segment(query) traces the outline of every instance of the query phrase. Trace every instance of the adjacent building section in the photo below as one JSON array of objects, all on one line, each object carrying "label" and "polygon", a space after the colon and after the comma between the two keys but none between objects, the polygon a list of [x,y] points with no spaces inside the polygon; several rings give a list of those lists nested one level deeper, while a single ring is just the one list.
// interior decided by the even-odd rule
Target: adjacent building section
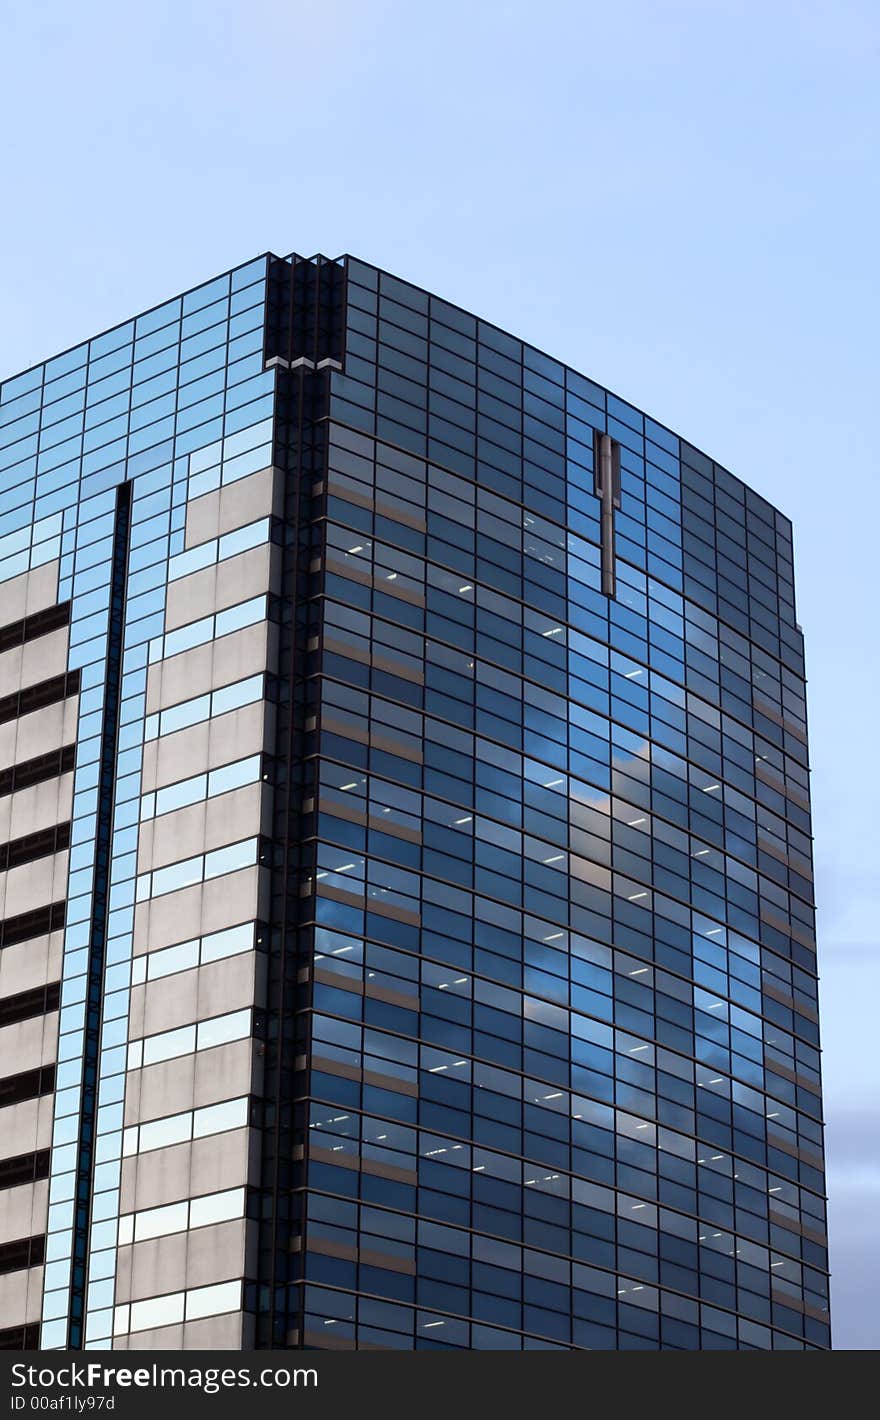
[{"label": "adjacent building section", "polygon": [[455,306],[355,260],[265,256],[8,382],[0,390],[0,1101],[0,1329],[4,1346],[147,1348],[812,1349],[830,1345],[804,667],[788,519],[711,459],[597,384]]}]

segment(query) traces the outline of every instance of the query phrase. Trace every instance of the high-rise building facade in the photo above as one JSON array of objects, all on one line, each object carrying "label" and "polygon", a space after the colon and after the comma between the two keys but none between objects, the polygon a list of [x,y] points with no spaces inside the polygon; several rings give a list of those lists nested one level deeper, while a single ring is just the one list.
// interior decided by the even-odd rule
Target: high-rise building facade
[{"label": "high-rise building facade", "polygon": [[788,519],[707,456],[595,383],[460,309],[358,261],[263,257],[4,383],[0,397],[0,1341],[6,1348],[822,1348],[830,1344],[804,671]]}]

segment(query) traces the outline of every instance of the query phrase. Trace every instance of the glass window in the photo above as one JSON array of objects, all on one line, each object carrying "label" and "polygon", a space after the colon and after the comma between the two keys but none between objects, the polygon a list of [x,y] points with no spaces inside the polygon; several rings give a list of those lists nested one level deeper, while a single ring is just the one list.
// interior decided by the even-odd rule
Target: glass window
[{"label": "glass window", "polygon": [[262,675],[256,675],[221,688],[213,692],[211,704],[211,715],[219,715],[253,702],[262,698],[264,690],[264,679]]},{"label": "glass window", "polygon": [[249,1036],[251,1031],[251,1011],[246,1009],[210,1019],[199,1024],[197,1032],[197,1046],[199,1050],[212,1047]]},{"label": "glass window", "polygon": [[205,856],[205,878],[208,879],[238,870],[256,863],[258,839],[249,839],[214,851]]},{"label": "glass window", "polygon": [[134,1240],[139,1241],[184,1230],[187,1226],[188,1203],[183,1201],[169,1205],[141,1211],[135,1215],[134,1228]]},{"label": "glass window", "polygon": [[143,1065],[145,1066],[173,1058],[192,1051],[196,1048],[196,1026],[190,1025],[148,1037],[143,1042]]},{"label": "glass window", "polygon": [[246,1194],[245,1188],[236,1188],[206,1195],[192,1200],[190,1204],[190,1227],[195,1228],[227,1220],[244,1217]]},{"label": "glass window", "polygon": [[216,614],[216,637],[222,636],[265,619],[266,611],[266,596],[260,596]]},{"label": "glass window", "polygon": [[216,933],[207,935],[202,938],[202,960],[207,962],[252,949],[254,942],[254,924],[249,922]]},{"label": "glass window", "polygon": [[223,560],[260,545],[268,541],[270,528],[269,519],[267,518],[230,532],[222,536],[219,540],[219,560]]},{"label": "glass window", "polygon": [[194,1114],[193,1135],[197,1138],[242,1127],[248,1123],[248,1101],[247,1096],[196,1110]]},{"label": "glass window", "polygon": [[[208,780],[207,775],[198,775],[157,791],[155,798],[155,812],[157,816],[197,802],[206,796]],[[148,816],[142,813],[142,817]]]},{"label": "glass window", "polygon": [[262,770],[262,755],[256,755],[228,764],[210,772],[207,782],[207,793],[209,797],[222,794],[260,779]]},{"label": "glass window", "polygon": [[241,1305],[241,1289],[242,1285],[240,1281],[231,1281],[191,1290],[186,1294],[186,1320],[191,1320],[237,1310]]},{"label": "glass window", "polygon": [[212,540],[185,551],[170,559],[168,566],[168,581],[170,582],[213,564],[217,557],[217,540]]},{"label": "glass window", "polygon": [[145,1152],[187,1141],[192,1137],[192,1112],[186,1112],[144,1124],[139,1127],[138,1152]]},{"label": "glass window", "polygon": [[[146,895],[155,897],[193,885],[202,880],[203,859],[202,854],[157,870],[150,875],[144,875],[150,881]],[[143,879],[138,878],[139,887]]]},{"label": "glass window", "polygon": [[159,979],[167,975],[196,966],[199,960],[199,941],[196,939],[154,952],[143,958],[150,979]]},{"label": "glass window", "polygon": [[203,695],[182,703],[160,713],[161,734],[169,734],[210,717],[211,699],[209,695]]},{"label": "glass window", "polygon": [[178,1292],[161,1297],[143,1300],[131,1304],[130,1310],[129,1329],[135,1331],[182,1322],[184,1317],[184,1292]]}]

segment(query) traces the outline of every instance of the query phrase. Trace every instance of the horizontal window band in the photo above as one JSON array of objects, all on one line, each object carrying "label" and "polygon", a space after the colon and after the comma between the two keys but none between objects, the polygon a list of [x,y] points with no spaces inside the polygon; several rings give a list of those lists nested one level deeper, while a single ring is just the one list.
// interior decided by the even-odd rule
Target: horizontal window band
[{"label": "horizontal window band", "polygon": [[0,772],[0,797],[7,795],[71,771],[75,766],[76,745],[68,745],[58,749],[11,766]]},{"label": "horizontal window band", "polygon": [[[439,617],[445,624],[445,628],[436,624],[439,613],[429,604],[425,635],[427,640],[458,653],[474,657],[489,669],[499,669],[504,673],[541,686],[540,673],[536,674],[536,650],[539,634],[531,628],[526,628],[532,642],[524,648],[520,638],[523,628],[511,621],[508,629],[516,634],[516,640],[505,643],[509,651],[522,658],[522,669],[514,669],[503,660],[499,660],[497,651],[491,652],[481,644],[478,650],[476,638],[485,638],[486,631],[479,621],[457,622],[453,626],[448,617]],[[579,609],[576,601],[566,612],[565,616],[554,618],[565,634],[567,652],[583,661],[585,657],[575,638],[596,643],[603,651],[608,650],[644,673],[656,677],[659,673],[651,658],[659,648],[653,644],[650,654],[644,648],[636,655],[579,630],[574,619]],[[736,709],[726,704],[722,712],[729,720],[749,732],[768,738],[768,731],[760,725],[762,714],[766,719],[766,706],[770,702],[760,703],[752,686],[750,703],[738,698]],[[340,605],[339,599],[327,590],[319,594],[325,599],[319,613],[321,620],[321,635],[333,638],[352,634],[347,628],[340,633],[340,624],[334,616]],[[707,701],[706,692],[698,693],[694,686],[686,687],[684,677],[684,662],[682,662],[682,678],[670,681],[668,673],[659,679],[674,687],[678,697],[673,703],[679,711],[684,708],[684,695],[689,694],[693,699]],[[387,621],[375,611],[358,610],[359,615],[372,617],[373,621],[402,631],[404,635],[413,636],[412,628],[403,623],[398,613],[386,612]],[[620,676],[623,669],[596,662],[594,669],[601,671],[604,676]],[[583,683],[584,677],[570,661],[567,672],[570,681]],[[583,697],[569,686],[564,697],[577,704],[583,704]],[[356,634],[356,642],[363,644],[364,660],[368,659],[367,632]],[[778,716],[778,726],[783,730],[794,731],[794,722]],[[526,612],[533,609],[504,591],[507,601],[523,606]],[[463,642],[452,638],[449,627],[457,634],[466,636]],[[609,692],[617,683],[609,679],[603,689]],[[806,740],[803,731],[797,731],[798,738],[805,746]],[[494,588],[481,585],[480,589],[498,594]],[[718,686],[713,683],[712,689],[714,698],[719,694]],[[652,694],[659,695],[658,688],[652,681]],[[376,636],[373,626],[373,641],[382,644]],[[805,762],[802,755],[795,757],[799,763]],[[550,665],[555,670],[561,669],[551,660]],[[317,641],[308,649],[317,649]],[[336,649],[339,654],[339,642],[337,638]],[[667,700],[668,696],[660,695],[660,699]],[[689,663],[689,674],[694,669]],[[613,692],[619,695],[619,688]]]},{"label": "horizontal window band", "polygon": [[0,921],[0,949],[22,941],[63,929],[65,921],[66,905],[63,901],[39,909]]},{"label": "horizontal window band", "polygon": [[[666,768],[660,763],[657,767],[663,769],[668,781],[674,780],[676,789],[680,792],[683,786],[691,797],[690,803],[691,813],[695,812],[692,800],[700,788],[695,774],[710,772],[689,753],[682,752],[678,757],[682,766],[691,772],[691,777],[687,779],[670,768]],[[316,676],[323,676],[329,681],[343,685],[346,689],[365,690],[365,683],[361,683],[357,678],[358,665],[347,658],[347,664],[343,664],[340,657],[336,664],[324,666],[316,666],[313,673]],[[356,731],[360,727],[352,724],[352,712],[345,721],[338,718],[342,713],[330,701],[328,713],[337,715],[337,722],[333,723],[327,719],[328,712],[325,707],[323,729],[331,728],[333,732],[347,739],[361,743],[367,743]],[[723,773],[720,775],[721,783],[728,793],[736,793],[754,802],[757,808],[763,808],[762,800],[756,798]],[[497,732],[488,727],[479,737],[494,742],[503,752],[510,753],[511,746],[496,738]],[[558,769],[551,762],[546,767],[576,780],[587,778],[587,770],[578,770]],[[449,705],[456,704],[470,711],[482,709],[479,701],[457,701],[450,696],[446,698]],[[439,721],[445,721],[455,728],[460,728],[452,718],[449,709],[439,709],[434,710],[434,717]],[[670,823],[677,829],[683,826],[670,817],[669,813],[652,807],[649,811],[656,817]],[[738,858],[747,867],[751,869],[755,866],[738,853],[734,852],[729,855]],[[812,902],[805,898],[805,894],[792,886],[791,890],[798,897],[806,901],[808,906],[813,907]],[[798,866],[801,872],[811,873],[811,864],[801,862]],[[406,707],[418,715],[424,713],[415,701],[413,705]],[[512,722],[502,722],[501,718],[496,716],[498,721],[521,731],[522,727]],[[626,725],[613,719],[611,723],[613,730],[619,726],[626,730]],[[689,830],[695,837],[700,837],[703,842],[706,835],[701,836],[697,829]],[[790,818],[785,821],[793,828],[798,827]],[[789,856],[785,855],[780,861],[790,862]],[[574,745],[569,749],[573,753],[579,753]],[[592,781],[596,787],[601,787],[601,781]],[[767,845],[766,840],[758,846],[766,849]],[[524,743],[529,745],[527,729]],[[655,784],[654,788],[655,794],[661,792]],[[570,698],[568,703],[575,704],[579,703]],[[625,798],[624,794],[619,792],[616,797]],[[522,678],[527,686],[532,683]],[[346,723],[349,728],[339,728]],[[533,749],[536,759],[538,759],[537,751]],[[617,768],[618,775],[623,772]],[[374,689],[374,696],[379,693]],[[515,753],[522,752],[516,748]],[[665,749],[661,743],[660,748]]]},{"label": "horizontal window band", "polygon": [[54,1065],[48,1065],[0,1079],[0,1107],[6,1107],[30,1099],[41,1097],[52,1092],[55,1086],[56,1069]]},{"label": "horizontal window band", "polygon": [[[379,1172],[381,1168],[397,1168],[408,1173],[402,1157],[410,1159],[413,1173],[432,1158],[426,1152],[395,1152],[398,1164],[392,1164],[390,1158],[387,1164],[378,1161],[370,1168],[358,1150],[366,1141],[362,1135],[346,1135],[318,1132],[311,1125],[305,1159],[307,1165],[313,1161],[346,1169],[356,1169],[361,1172]],[[427,1139],[444,1143],[467,1157],[467,1150],[472,1149],[474,1159],[479,1155],[491,1169],[500,1169],[504,1172],[488,1172],[488,1178],[504,1179],[508,1168],[540,1171],[547,1166],[535,1160],[495,1148],[475,1144],[468,1136],[445,1133],[441,1136],[419,1126],[419,1131]],[[568,1169],[553,1167],[558,1180],[564,1180],[566,1188],[571,1188],[570,1201],[575,1204],[583,1203],[591,1207],[588,1195],[624,1194],[624,1189],[610,1184],[596,1184],[589,1178]],[[681,1206],[662,1204],[648,1194],[643,1195],[632,1191],[641,1204],[651,1208],[667,1208],[670,1215],[677,1214],[681,1217],[694,1219],[694,1214],[688,1215]],[[306,1098],[312,1111],[339,1108],[338,1104],[324,1097],[311,1086]],[[363,1121],[371,1118],[359,1105],[350,1109],[348,1121],[361,1129]],[[786,1242],[777,1241],[772,1250],[789,1253],[793,1258],[798,1256],[799,1249],[791,1238]],[[802,1234],[804,1229],[792,1219],[776,1216],[777,1226]],[[351,1148],[351,1152],[343,1152],[336,1147],[344,1137]],[[740,1231],[739,1236],[760,1246],[767,1245]],[[393,1121],[394,1115],[387,1112],[380,1117],[382,1123]],[[321,1191],[336,1192],[328,1182],[319,1186]],[[600,1202],[593,1205],[603,1208]],[[477,1172],[487,1172],[484,1167]],[[610,1213],[610,1208],[601,1209]],[[327,1095],[326,1083],[323,1088]],[[512,1181],[507,1174],[507,1182]],[[389,1172],[386,1177],[394,1176]],[[721,1200],[715,1198],[716,1204]]]},{"label": "horizontal window band", "polygon": [[[660,580],[666,588],[678,596],[682,596],[682,590],[681,586],[659,577],[655,571],[652,575],[654,581]],[[726,619],[722,613],[719,619],[726,629],[733,630],[736,634],[741,634],[741,629],[728,616]],[[689,601],[694,605],[704,611],[703,601],[698,597],[690,595],[686,587],[684,593],[685,600]],[[334,421],[335,428],[344,428],[347,433],[355,432],[360,434],[362,431],[352,431],[337,417]],[[347,491],[343,493],[336,491],[336,497],[342,496],[345,502],[351,502],[351,492]],[[770,652],[778,663],[781,658],[778,651]],[[380,441],[388,446],[396,449],[399,447],[391,443],[387,440]],[[366,501],[366,506],[370,507],[372,503],[372,498],[368,497]],[[522,507],[524,512],[529,511],[524,504],[517,504]],[[459,473],[455,476],[464,477],[468,477]],[[401,449],[400,452],[407,453],[407,450]],[[762,644],[761,649],[767,650]],[[372,485],[370,485],[370,492],[372,492]]]},{"label": "horizontal window band", "polygon": [[122,1156],[125,1157],[195,1140],[241,1128],[261,1127],[252,1096],[241,1096],[211,1105],[165,1116],[123,1129]]},{"label": "horizontal window band", "polygon": [[40,1151],[16,1156],[0,1161],[0,1189],[15,1187],[45,1179],[49,1176],[50,1152],[47,1148]]},{"label": "horizontal window band", "polygon": [[0,653],[61,628],[69,625],[72,604],[68,601],[30,615],[0,628]]},{"label": "horizontal window band", "polygon": [[247,1038],[265,1038],[265,1015],[254,1007],[245,1007],[235,1011],[129,1041],[126,1067],[129,1071]]},{"label": "horizontal window band", "polygon": [[[318,756],[322,763],[341,763],[354,774],[361,773],[366,766],[366,757],[362,757],[357,752],[359,743],[351,735],[351,729],[344,734],[333,733],[332,740],[326,738],[315,752]],[[638,881],[640,886],[645,886],[665,897],[669,897],[684,906],[691,907],[690,897],[682,896],[676,886],[670,884],[665,886],[659,881],[653,882],[638,875],[634,866],[626,873],[620,873],[620,869],[616,869],[620,876],[628,876]],[[762,908],[762,919],[770,926],[797,941],[801,941],[802,946],[815,956],[815,937],[805,935],[806,929],[801,928],[801,936],[798,936],[798,930],[785,924],[783,917],[777,917],[771,920]],[[639,870],[658,870],[663,868],[663,859],[656,855],[651,858],[642,852],[638,853],[631,848],[630,853],[640,859],[639,864]],[[383,774],[375,770],[370,771],[375,779],[382,781],[383,777],[387,777],[387,781],[404,785],[412,791],[412,781],[403,780],[398,769],[394,771],[397,776],[394,781],[390,776],[386,760],[382,766]],[[649,815],[662,825],[670,822],[657,809],[644,807],[642,805],[632,804],[633,812]],[[608,870],[606,864],[587,857],[586,852],[577,852],[573,849],[564,848],[564,852],[571,852],[572,858],[585,862],[590,862],[594,866]],[[695,842],[709,842],[701,835],[700,828],[688,829],[674,823],[672,826],[690,837]],[[771,943],[762,940],[753,932],[749,933],[741,928],[741,934],[756,944],[760,941],[766,950],[775,950]],[[812,910],[812,903],[807,899],[792,886],[789,890],[795,902],[801,902],[805,906]],[[474,860],[469,856],[454,852],[449,849],[449,856],[456,858],[458,863],[470,863]],[[716,910],[706,907],[702,910],[706,916],[711,916],[714,922],[722,922]],[[613,841],[609,839],[603,839],[603,843],[618,849],[622,848],[622,839],[618,838]],[[815,966],[799,960],[799,965],[815,976]],[[381,852],[376,848],[369,855],[378,858],[386,858],[386,853]],[[620,794],[615,796],[630,807],[629,802]],[[329,815],[338,817],[334,808],[329,809]],[[439,877],[449,883],[449,877],[436,873]],[[580,829],[575,827],[575,831],[585,835],[586,829]],[[646,834],[646,846],[649,846],[651,841],[650,836]],[[321,836],[331,836],[322,829]],[[561,902],[566,899],[566,893],[562,893]],[[538,861],[529,855],[529,861],[536,862]],[[413,868],[413,872],[418,872],[425,869]],[[461,812],[467,812],[467,808],[461,808]],[[338,832],[336,832],[336,842],[338,842]],[[775,948],[777,957],[780,951]],[[692,852],[687,858],[695,856]],[[448,795],[451,790],[444,790]],[[422,792],[422,790],[415,790],[412,792]],[[425,797],[432,797],[428,793]],[[442,802],[447,802],[445,797]],[[615,822],[621,822],[617,818]],[[562,821],[556,821],[557,825]]]},{"label": "horizontal window band", "polygon": [[9,1025],[45,1014],[58,1009],[60,998],[60,982],[55,983],[20,992],[0,1000],[0,1029]]},{"label": "horizontal window band", "polygon": [[[591,1006],[561,1000],[546,993],[546,987],[534,984],[528,993],[533,1000],[550,1007],[570,1013],[573,1022],[590,1019],[593,1023],[604,1018],[591,1014]],[[765,1057],[764,1065],[765,1077],[775,1072],[781,1079],[789,1078],[816,1097],[812,1108],[803,1103],[799,1106],[799,1112],[814,1119],[819,1113],[820,1086],[818,1081],[811,1081],[787,1071],[777,1063]],[[363,979],[358,975],[339,976],[329,964],[315,969],[315,981],[354,993],[361,992]],[[491,968],[482,965],[477,969],[467,969],[475,989],[480,988],[485,991],[510,989],[517,993],[524,989],[519,986],[512,986],[510,980],[500,976],[492,977],[488,973]],[[431,966],[442,965],[433,955],[437,948],[423,944],[420,953],[397,943],[394,949],[402,959],[419,960]],[[694,1061],[696,1057],[681,1045],[672,1047],[659,1036],[648,1034],[650,1027],[645,1027],[644,1040],[660,1049],[672,1050],[678,1056],[687,1061]],[[325,896],[344,903],[351,901],[352,905],[359,906],[364,899],[353,894],[343,894],[342,890],[329,888],[322,884],[318,884],[318,896]],[[595,986],[589,988],[608,1011],[614,1003],[619,1007],[628,1004],[621,996],[614,997]],[[676,981],[679,986],[694,986],[693,980],[676,973],[671,967],[655,967],[658,974],[668,977],[670,986]],[[375,935],[377,929],[368,922],[364,938],[368,946],[380,945],[387,947],[387,942]],[[779,1085],[774,1088],[773,1083],[765,1082],[764,1091],[777,1099],[786,1100],[786,1096]],[[720,991],[715,993],[736,1009],[747,1010],[733,998]],[[799,1032],[799,1022],[795,1020],[793,1033],[800,1041],[804,1040],[803,1031]],[[383,913],[373,902],[370,914],[390,916],[388,912]],[[377,987],[368,985],[365,995],[376,995]],[[487,1004],[487,997],[475,996],[476,1005]],[[672,990],[660,993],[681,1002],[682,997],[674,998]],[[687,1011],[700,1013],[701,1008],[697,1006],[686,1006]],[[559,1084],[559,1076],[550,1076],[547,1083]],[[334,1010],[328,1006],[321,1008],[323,1013],[334,1015]],[[423,978],[421,985],[423,991],[432,984]],[[747,1082],[734,1074],[735,1082],[741,1085]],[[660,1016],[660,1024],[665,1020],[667,1025],[677,1023]],[[461,1055],[470,1054],[469,1048],[462,1048]],[[646,962],[646,969],[651,970],[654,964]],[[704,1032],[697,1032],[698,1037],[705,1040]],[[410,1004],[401,999],[393,1004]],[[422,1006],[423,1011],[431,1014],[430,1008]],[[325,963],[331,962],[332,958],[324,956]],[[404,993],[407,989],[401,984],[399,990]],[[735,1054],[742,1057],[743,1052],[734,1050]],[[418,1005],[411,1005],[410,1009],[418,1010]],[[392,1000],[391,995],[380,999]],[[624,1026],[618,1025],[617,1029],[626,1030]],[[409,981],[414,983],[416,977],[410,977]],[[581,983],[574,983],[579,989]]]},{"label": "horizontal window band", "polygon": [[172,944],[166,947],[153,949],[134,957],[132,964],[131,985],[138,985],[148,980],[154,980],[247,951],[267,949],[269,930],[265,923],[249,921],[197,938]]},{"label": "horizontal window band", "polygon": [[174,1202],[121,1215],[119,1222],[118,1243],[122,1245],[177,1233],[247,1216],[247,1186],[243,1184],[229,1189],[182,1199]]},{"label": "horizontal window band", "polygon": [[45,1235],[37,1235],[0,1245],[0,1275],[40,1265],[45,1261]]},{"label": "horizontal window band", "polygon": [[279,518],[265,517],[259,520],[234,529],[213,539],[198,544],[171,558],[169,562],[168,577],[169,583],[207,568],[248,551],[274,543],[279,544],[283,541],[283,524]]},{"label": "horizontal window band", "polygon": [[242,1307],[243,1279],[237,1278],[206,1286],[145,1298],[116,1306],[114,1313],[114,1333],[143,1331],[162,1325],[195,1321],[200,1318],[238,1312]]},{"label": "horizontal window band", "polygon": [[149,642],[148,659],[150,663],[166,659],[201,645],[216,641],[227,635],[254,625],[280,619],[281,605],[279,599],[270,594],[264,593],[171,630]]},{"label": "horizontal window band", "polygon": [[71,823],[67,822],[30,834],[0,845],[0,872],[6,871],[26,863],[66,850],[70,844]]},{"label": "horizontal window band", "polygon": [[221,876],[255,866],[269,867],[272,860],[271,840],[259,836],[226,845],[186,860],[181,860],[139,875],[136,880],[136,902],[204,883]]},{"label": "horizontal window band", "polygon": [[38,1349],[39,1345],[40,1328],[38,1323],[30,1323],[0,1330],[0,1351],[28,1351]]},{"label": "horizontal window band", "polygon": [[0,724],[59,702],[71,696],[79,694],[81,676],[80,669],[53,677],[0,698]]},{"label": "horizontal window band", "polygon": [[198,696],[174,704],[148,716],[145,723],[144,741],[150,741],[257,702],[277,700],[277,685],[274,676],[264,672],[259,672],[254,675],[205,692]]},{"label": "horizontal window band", "polygon": [[272,757],[258,752],[243,759],[226,763],[212,770],[162,786],[142,796],[140,806],[140,821],[166,814],[256,783],[272,783],[274,761]]},{"label": "horizontal window band", "polygon": [[[789,1071],[765,1055],[764,1067],[767,1078],[764,1087],[765,1094],[785,1102],[786,1097],[777,1084],[775,1087],[768,1076],[778,1075],[809,1090],[816,1098],[812,1106],[801,1105],[801,1113],[808,1118],[819,1115],[819,1102],[820,1088],[818,1079],[807,1080],[804,1075],[796,1075],[794,1071]],[[532,991],[532,1000],[566,1012],[571,1011],[571,1022],[590,1020],[594,1028],[598,1019],[595,1014],[590,1014],[590,1005],[577,1003],[561,1005],[558,1000],[541,994],[545,988],[538,985]],[[474,991],[481,987],[485,991],[492,991],[498,988],[510,988],[516,992],[522,989],[517,985],[512,986],[510,981],[501,976],[491,977],[489,973],[494,969],[482,963],[478,963],[477,969],[470,968],[466,973],[473,979]],[[660,1035],[653,1035],[653,1026],[650,1034],[646,1027],[642,1027],[642,1038],[661,1051],[667,1051],[685,1061],[689,1069],[691,1064],[698,1064],[693,1053],[693,1047],[689,1048],[679,1042],[674,1044]],[[408,959],[414,964],[419,959],[430,968],[441,966],[440,959],[433,956],[438,950],[435,944],[424,941],[421,951],[415,951],[410,947],[405,947],[397,943],[394,949],[402,962]],[[387,947],[387,937],[379,936],[375,921],[371,925],[369,912],[364,939],[369,946],[378,946]],[[315,957],[315,976],[331,976],[332,972],[332,957],[323,952],[321,958]],[[679,976],[669,967],[658,967],[660,976],[669,977],[670,988],[675,983],[689,985],[693,984],[688,978]],[[358,991],[361,978],[352,975],[334,982],[335,987],[342,985],[343,990]],[[725,1069],[725,1074],[734,1074],[734,1080],[739,1086],[749,1082],[737,1077],[737,1065],[732,1069]],[[314,1010],[321,1010],[322,1014],[335,1015],[337,1010],[328,1005]],[[399,982],[403,978],[413,983],[417,976],[407,976],[406,970],[400,970]],[[347,933],[334,933],[335,938],[341,941],[352,940]],[[613,1000],[612,995],[603,993],[605,997],[605,1006],[609,1011]],[[676,1020],[661,1016],[659,1025],[665,1021],[668,1028],[670,1024],[677,1025]],[[559,1083],[559,1075],[548,1075],[548,1083]],[[477,1004],[483,1005],[487,1004],[488,996],[483,994],[483,998],[477,997]],[[430,987],[430,982],[423,977],[422,988]],[[740,1057],[745,1053],[734,1048],[734,1055]],[[626,1001],[617,998],[617,1005],[626,1005]],[[599,1016],[599,1020],[607,1028],[611,1021],[603,1021]],[[599,991],[594,988],[590,988],[599,1000]],[[470,1048],[463,1048],[462,1054],[470,1054]],[[625,1025],[618,1024],[617,1030],[626,1030]],[[669,990],[666,994],[674,998],[674,990]],[[322,960],[322,967],[317,967],[317,960]],[[688,1011],[701,1009],[688,1007]],[[430,1008],[423,1008],[430,1015]],[[475,1053],[474,1059],[481,1058]],[[348,986],[342,983],[348,980]],[[690,1024],[686,1030],[691,1031]],[[589,1092],[585,1085],[585,1093]],[[704,1021],[705,1014],[701,1012]],[[402,986],[402,991],[407,988]],[[335,900],[341,900],[340,896]]]}]

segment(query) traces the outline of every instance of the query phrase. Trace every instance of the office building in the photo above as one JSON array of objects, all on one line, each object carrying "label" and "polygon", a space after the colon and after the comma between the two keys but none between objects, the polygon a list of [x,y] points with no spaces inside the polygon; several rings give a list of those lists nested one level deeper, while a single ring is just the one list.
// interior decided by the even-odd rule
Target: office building
[{"label": "office building", "polygon": [[816,1348],[830,1345],[804,663],[788,519],[709,457],[585,376],[448,303],[356,260],[264,256],[3,383],[0,393],[0,1338],[5,1348]]}]

